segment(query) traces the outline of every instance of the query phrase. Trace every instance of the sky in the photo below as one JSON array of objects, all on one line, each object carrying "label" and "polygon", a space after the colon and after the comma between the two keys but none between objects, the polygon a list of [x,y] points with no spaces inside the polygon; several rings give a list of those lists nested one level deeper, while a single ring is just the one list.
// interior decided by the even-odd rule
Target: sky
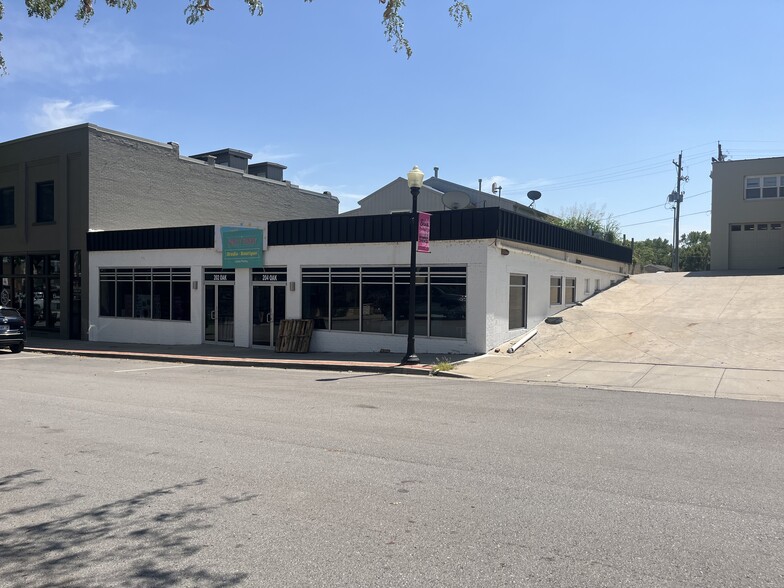
[{"label": "sky", "polygon": [[185,24],[185,0],[140,0],[130,15],[95,0],[95,17],[85,27],[74,18],[77,3],[72,0],[50,21],[28,18],[22,0],[6,0],[0,47],[9,71],[0,81],[0,142],[85,122],[157,141],[179,143],[181,154],[195,154],[229,147],[254,153],[251,162],[275,161],[287,166],[284,178],[309,190],[330,191],[341,200],[341,211],[357,208],[357,201],[418,165],[429,177],[437,165],[440,177],[470,187],[502,185],[502,196],[527,204],[530,189],[542,192],[536,208],[559,216],[575,207],[612,213],[629,239],[663,238],[673,241],[673,211],[666,207],[667,196],[676,188],[677,170],[673,162],[682,151],[686,176],[679,232],[710,230],[710,170],[719,140],[729,160],[784,156],[784,45],[780,41],[784,10],[782,0],[659,0],[652,2],[625,0],[469,0],[474,18],[459,29],[448,15],[449,0],[409,0],[402,13],[413,54],[410,60],[385,40],[378,0],[266,0],[263,16],[251,16],[241,0],[215,0],[205,22],[191,26]]}]

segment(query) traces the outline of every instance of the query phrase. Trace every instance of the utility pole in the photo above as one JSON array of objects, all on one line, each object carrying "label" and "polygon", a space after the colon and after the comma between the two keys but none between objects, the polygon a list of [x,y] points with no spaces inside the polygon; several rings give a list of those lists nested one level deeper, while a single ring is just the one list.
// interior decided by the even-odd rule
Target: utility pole
[{"label": "utility pole", "polygon": [[683,200],[683,194],[681,190],[681,181],[689,182],[688,176],[683,176],[682,157],[682,152],[680,152],[677,162],[673,160],[673,164],[677,167],[677,178],[676,189],[669,197],[669,201],[675,203],[673,239],[673,250],[672,267],[673,271],[679,271],[679,226],[680,204]]}]

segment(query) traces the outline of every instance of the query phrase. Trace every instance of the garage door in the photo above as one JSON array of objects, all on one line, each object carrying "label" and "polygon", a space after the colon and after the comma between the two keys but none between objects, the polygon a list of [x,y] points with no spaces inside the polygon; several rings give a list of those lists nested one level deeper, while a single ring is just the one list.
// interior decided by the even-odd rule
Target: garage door
[{"label": "garage door", "polygon": [[784,231],[782,222],[774,222],[772,223],[747,223],[730,225],[729,254],[729,269],[746,269],[761,270],[778,269],[784,267]]}]

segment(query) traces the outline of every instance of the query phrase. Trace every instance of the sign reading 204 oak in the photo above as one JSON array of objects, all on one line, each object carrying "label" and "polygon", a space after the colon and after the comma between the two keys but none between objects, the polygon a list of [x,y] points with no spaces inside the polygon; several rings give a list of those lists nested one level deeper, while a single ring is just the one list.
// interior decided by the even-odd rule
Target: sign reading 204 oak
[{"label": "sign reading 204 oak", "polygon": [[221,227],[222,255],[222,268],[263,268],[263,230],[258,228],[243,228]]}]

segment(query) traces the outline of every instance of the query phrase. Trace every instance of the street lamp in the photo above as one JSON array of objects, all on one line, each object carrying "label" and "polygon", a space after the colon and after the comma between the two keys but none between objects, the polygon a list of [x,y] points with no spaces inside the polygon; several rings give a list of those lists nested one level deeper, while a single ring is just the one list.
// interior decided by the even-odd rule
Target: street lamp
[{"label": "street lamp", "polygon": [[415,314],[416,298],[415,294],[416,280],[416,260],[418,229],[417,216],[417,199],[424,180],[424,173],[416,166],[407,174],[408,184],[412,197],[412,206],[410,222],[410,237],[411,241],[410,260],[409,296],[408,315],[408,337],[406,354],[402,360],[400,365],[411,365],[419,363],[419,359],[415,352]]}]

